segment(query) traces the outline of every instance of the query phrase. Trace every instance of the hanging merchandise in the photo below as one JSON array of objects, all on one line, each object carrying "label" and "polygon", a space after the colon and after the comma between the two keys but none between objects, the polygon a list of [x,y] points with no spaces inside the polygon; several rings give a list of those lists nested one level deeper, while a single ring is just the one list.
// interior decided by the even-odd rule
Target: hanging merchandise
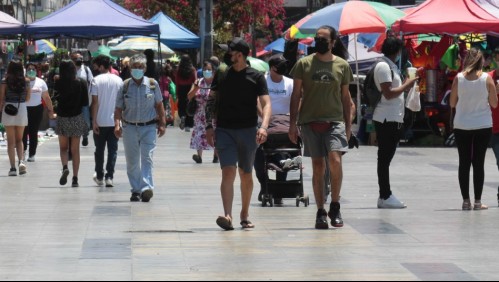
[{"label": "hanging merchandise", "polygon": [[452,44],[448,49],[442,57],[441,62],[447,66],[449,70],[454,71],[458,71],[461,66],[461,64],[459,56],[459,48],[458,44]]}]

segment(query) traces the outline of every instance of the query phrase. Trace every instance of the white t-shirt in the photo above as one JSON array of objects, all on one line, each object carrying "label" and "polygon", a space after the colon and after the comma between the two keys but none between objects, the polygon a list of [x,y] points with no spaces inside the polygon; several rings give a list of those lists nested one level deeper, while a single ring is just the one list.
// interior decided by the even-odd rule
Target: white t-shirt
[{"label": "white t-shirt", "polygon": [[[375,110],[373,117],[373,120],[381,123],[388,122],[394,122],[403,123],[405,110],[405,99],[403,93],[399,97],[389,100],[386,99],[383,95]],[[400,87],[402,84],[400,73],[398,66],[385,56],[384,59],[376,65],[374,73],[374,80],[377,87],[381,92],[381,83],[392,82],[391,88],[395,88]],[[393,81],[392,78],[392,69],[393,71]]]},{"label": "white t-shirt", "polygon": [[42,94],[48,90],[47,83],[46,85],[45,81],[37,77],[36,76],[35,80],[30,81],[31,95],[30,99],[26,104],[27,107],[36,107],[41,105],[42,103]]},{"label": "white t-shirt", "polygon": [[266,76],[268,91],[271,101],[272,111],[272,115],[288,114],[290,110],[290,103],[293,90],[293,80],[287,77],[283,76],[283,80],[278,83],[273,82],[269,73]]},{"label": "white t-shirt", "polygon": [[[89,68],[83,64],[78,70],[78,66],[77,68],[77,78],[81,78],[82,79],[88,83],[89,99],[89,106],[90,106],[92,101],[91,96],[91,83],[94,77],[90,69],[91,68]],[[88,77],[87,75],[88,73]]]},{"label": "white t-shirt", "polygon": [[96,121],[99,127],[114,127],[114,115],[116,104],[116,100],[118,93],[122,92],[123,86],[123,82],[120,77],[110,73],[105,73],[95,77],[92,81],[91,90],[91,96],[98,96],[98,105],[97,116]]}]

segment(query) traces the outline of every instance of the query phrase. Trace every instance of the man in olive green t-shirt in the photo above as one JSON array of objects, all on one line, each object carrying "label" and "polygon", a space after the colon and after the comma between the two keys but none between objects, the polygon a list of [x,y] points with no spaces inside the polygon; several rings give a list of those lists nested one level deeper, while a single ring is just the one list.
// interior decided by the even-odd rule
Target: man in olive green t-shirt
[{"label": "man in olive green t-shirt", "polygon": [[[329,26],[323,26],[317,30],[315,40],[317,52],[298,61],[291,72],[294,81],[294,85],[290,108],[290,115],[291,124],[289,134],[290,139],[296,143],[298,139],[298,125],[300,126],[302,139],[305,147],[304,154],[312,158],[313,170],[313,188],[318,209],[315,229],[328,229],[327,215],[331,218],[332,227],[343,227],[343,222],[340,211],[339,201],[343,175],[342,166],[342,155],[348,151],[348,141],[351,135],[351,98],[349,90],[349,84],[353,79],[352,70],[346,61],[332,53],[333,46],[337,43],[341,44],[337,38],[336,30]],[[325,199],[324,192],[325,187],[324,179],[327,156],[330,166],[332,193],[332,200],[329,213],[324,208]]]}]

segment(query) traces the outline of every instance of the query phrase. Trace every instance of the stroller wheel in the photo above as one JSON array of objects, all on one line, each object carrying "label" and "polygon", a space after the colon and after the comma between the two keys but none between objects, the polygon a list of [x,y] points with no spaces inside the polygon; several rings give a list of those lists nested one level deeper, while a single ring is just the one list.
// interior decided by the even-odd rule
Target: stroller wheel
[{"label": "stroller wheel", "polygon": [[300,196],[297,196],[296,201],[296,207],[299,207],[300,205],[301,200]]}]

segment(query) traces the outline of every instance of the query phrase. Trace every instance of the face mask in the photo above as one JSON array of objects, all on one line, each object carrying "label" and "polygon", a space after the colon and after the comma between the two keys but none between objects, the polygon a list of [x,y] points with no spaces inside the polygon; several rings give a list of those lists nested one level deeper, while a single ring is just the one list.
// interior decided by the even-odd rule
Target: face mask
[{"label": "face mask", "polygon": [[327,40],[327,39],[316,37],[315,40],[315,48],[317,52],[317,53],[322,54],[322,55],[328,53],[326,52],[330,52],[329,44]]},{"label": "face mask", "polygon": [[30,78],[35,78],[36,76],[36,71],[34,70],[31,70],[27,71],[27,76]]},{"label": "face mask", "polygon": [[207,79],[208,79],[212,78],[213,74],[211,70],[207,70],[203,71],[203,77]]},{"label": "face mask", "polygon": [[82,66],[83,62],[83,61],[79,59],[75,61],[75,65],[79,67]]},{"label": "face mask", "polygon": [[232,57],[230,53],[228,52],[224,54],[223,60],[226,65],[230,67],[231,65],[232,67],[232,62],[231,57]]},{"label": "face mask", "polygon": [[139,80],[143,78],[144,74],[144,70],[142,69],[132,69],[131,72],[131,74],[134,79]]}]

